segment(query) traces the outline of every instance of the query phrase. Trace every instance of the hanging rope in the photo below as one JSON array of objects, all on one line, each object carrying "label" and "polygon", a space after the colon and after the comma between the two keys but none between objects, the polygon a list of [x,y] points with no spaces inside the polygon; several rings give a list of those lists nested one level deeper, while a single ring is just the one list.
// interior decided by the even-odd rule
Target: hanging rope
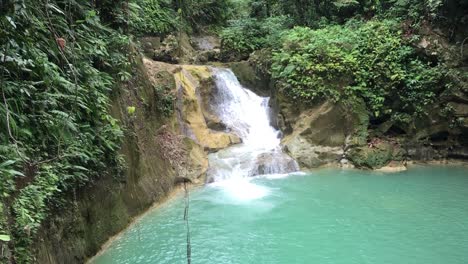
[{"label": "hanging rope", "polygon": [[186,227],[187,234],[186,238],[187,248],[187,264],[190,264],[191,262],[191,244],[190,240],[191,238],[190,234],[189,217],[188,212],[189,214],[189,204],[190,200],[189,197],[189,193],[186,184],[188,182],[184,181],[185,201],[184,219]]}]

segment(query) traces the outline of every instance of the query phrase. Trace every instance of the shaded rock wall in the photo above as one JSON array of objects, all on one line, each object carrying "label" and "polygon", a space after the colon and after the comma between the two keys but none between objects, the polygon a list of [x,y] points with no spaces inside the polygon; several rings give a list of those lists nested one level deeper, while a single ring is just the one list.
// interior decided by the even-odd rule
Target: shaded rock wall
[{"label": "shaded rock wall", "polygon": [[302,168],[311,168],[339,161],[345,157],[345,152],[348,145],[364,145],[367,134],[368,119],[364,108],[358,104],[349,105],[345,103],[335,103],[326,101],[317,104],[309,109],[304,109],[304,106],[299,106],[296,104],[281,102],[279,103],[280,109],[279,113],[281,122],[280,127],[287,133],[282,142],[285,149],[292,157],[296,159]]},{"label": "shaded rock wall", "polygon": [[[362,168],[380,168],[394,161],[403,164],[407,161],[426,161],[452,159],[468,159],[468,72],[466,51],[462,53],[462,34],[457,34],[453,40],[446,31],[424,22],[418,30],[420,41],[414,44],[419,56],[424,56],[435,63],[439,63],[447,67],[446,82],[451,85],[437,87],[437,97],[434,103],[427,106],[426,113],[407,122],[398,122],[391,120],[369,120],[364,103],[360,102],[351,104],[344,101],[337,103],[318,101],[305,105],[285,97],[283,93],[274,89],[274,81],[269,87],[277,115],[277,125],[285,135],[282,143],[291,156],[297,159],[302,168],[310,168],[340,161],[343,165],[351,163]],[[238,74],[250,76],[244,73],[248,67],[243,67]],[[256,79],[247,77],[248,82]]]},{"label": "shaded rock wall", "polygon": [[[52,216],[44,224],[36,241],[34,250],[36,263],[63,264],[83,263],[87,258],[92,257],[109,238],[125,228],[135,216],[141,213],[155,203],[162,200],[169,195],[179,181],[189,181],[203,184],[208,166],[207,154],[204,149],[206,145],[201,145],[195,140],[181,133],[181,125],[178,121],[176,111],[168,117],[164,117],[158,105],[161,94],[158,92],[157,85],[172,87],[172,93],[176,93],[177,87],[181,81],[179,77],[173,77],[177,66],[152,62],[148,60],[143,61],[139,55],[134,53],[134,71],[132,80],[115,90],[111,112],[120,121],[125,133],[121,151],[125,166],[121,175],[111,174],[116,168],[110,168],[108,174],[103,175],[92,184],[75,190],[64,198],[64,204],[58,208],[52,209]],[[184,115],[192,115],[191,100],[195,100],[193,93],[184,95]],[[135,113],[129,113],[128,107],[135,107]]]}]

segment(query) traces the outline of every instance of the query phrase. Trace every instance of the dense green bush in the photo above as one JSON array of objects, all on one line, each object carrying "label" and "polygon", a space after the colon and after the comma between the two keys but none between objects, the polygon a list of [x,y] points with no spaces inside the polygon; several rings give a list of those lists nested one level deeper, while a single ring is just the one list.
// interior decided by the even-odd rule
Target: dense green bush
[{"label": "dense green bush", "polygon": [[[132,34],[141,35],[152,35],[163,36],[180,31],[189,32],[197,32],[207,29],[204,27],[211,27],[215,28],[225,25],[233,14],[233,10],[237,7],[232,2],[233,0],[148,0],[118,0],[110,5],[105,5],[106,9],[113,8],[112,13],[112,25],[116,25],[122,28],[129,28]],[[102,2],[110,2],[108,0]]]},{"label": "dense green bush", "polygon": [[[284,15],[288,16],[293,20],[295,25],[306,26],[314,28],[318,28],[328,24],[345,23],[348,19],[358,16],[368,19],[375,16],[409,19],[414,22],[418,22],[422,19],[436,19],[440,17],[446,20],[451,18],[447,18],[440,12],[443,5],[449,6],[457,5],[462,8],[463,4],[463,0],[449,0],[447,1],[437,0],[337,0],[321,1],[309,0],[236,0],[242,2],[244,6],[248,5],[250,8],[250,17],[261,18]],[[243,14],[246,11],[242,10]]]},{"label": "dense green bush", "polygon": [[282,32],[290,26],[291,22],[288,17],[282,16],[272,17],[261,20],[250,18],[245,18],[231,21],[230,25],[222,31],[220,35],[221,39],[221,50],[225,59],[246,59],[252,51],[265,48],[275,47],[279,45],[279,37]]},{"label": "dense green bush", "polygon": [[299,27],[287,32],[283,37],[283,47],[274,54],[272,70],[273,76],[277,79],[279,87],[292,98],[308,103],[316,99],[329,99],[337,101],[345,98],[349,99],[355,97],[363,98],[374,117],[387,116],[400,121],[408,121],[411,116],[424,112],[424,108],[433,101],[442,77],[442,69],[437,66],[430,65],[416,55],[413,49],[402,36],[398,22],[387,20],[384,21],[351,22],[344,26],[332,26],[318,30]]},{"label": "dense green bush", "polygon": [[130,14],[129,24],[132,29],[132,31],[138,34],[153,35],[165,35],[175,31],[180,23],[180,19],[176,11],[171,8],[171,1],[159,0],[134,0],[129,5],[130,10],[129,14]]},{"label": "dense green bush", "polygon": [[109,95],[115,82],[128,80],[130,76],[127,52],[129,38],[102,24],[98,15],[100,11],[91,5],[65,0],[25,0],[12,5],[0,19],[0,86],[1,90],[0,117],[0,201],[8,211],[10,227],[0,231],[2,235],[6,233],[11,234],[16,263],[30,263],[29,249],[35,234],[53,204],[58,205],[62,193],[70,192],[106,173],[113,173],[108,168],[118,168],[119,160],[118,151],[122,132],[116,120],[110,116],[108,111]]},{"label": "dense green bush", "polygon": [[173,0],[173,4],[176,10],[182,15],[183,21],[187,23],[190,28],[196,31],[200,30],[203,27],[208,25],[213,26],[220,25],[224,25],[231,15],[233,6],[231,0],[196,0],[198,1],[190,0]]},{"label": "dense green bush", "polygon": [[162,36],[180,31],[198,31],[207,25],[211,26],[224,25],[231,15],[233,6],[230,0],[203,0],[199,1],[185,0],[129,0],[128,17],[129,15],[128,23],[134,33],[149,35],[149,34]]}]

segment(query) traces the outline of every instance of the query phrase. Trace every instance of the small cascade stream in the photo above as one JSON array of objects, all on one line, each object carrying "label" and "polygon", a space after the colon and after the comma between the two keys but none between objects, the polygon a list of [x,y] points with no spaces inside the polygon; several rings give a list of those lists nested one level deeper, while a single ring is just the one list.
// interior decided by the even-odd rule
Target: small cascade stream
[{"label": "small cascade stream", "polygon": [[270,110],[268,97],[261,97],[252,92],[241,85],[231,70],[227,69],[214,69],[215,73],[216,88],[212,105],[212,109],[226,126],[229,131],[238,135],[242,140],[241,144],[235,145],[209,155],[210,169],[208,175],[209,182],[220,182],[228,180],[231,186],[235,180],[240,181],[251,176],[270,174],[283,174],[293,172],[299,169],[297,163],[290,157],[282,152],[280,145],[280,132],[270,125]]}]

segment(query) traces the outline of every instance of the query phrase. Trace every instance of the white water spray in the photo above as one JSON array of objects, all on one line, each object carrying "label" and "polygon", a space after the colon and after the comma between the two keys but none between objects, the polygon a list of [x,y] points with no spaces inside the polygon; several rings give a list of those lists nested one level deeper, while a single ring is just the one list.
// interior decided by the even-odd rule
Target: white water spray
[{"label": "white water spray", "polygon": [[[270,118],[268,102],[269,98],[259,96],[242,86],[232,72],[227,69],[215,69],[216,88],[212,105],[213,110],[219,117],[226,126],[228,130],[235,133],[242,139],[242,143],[209,155],[210,166],[209,179],[220,184],[226,180],[230,181],[230,189],[239,189],[233,187],[250,176],[269,174],[279,174],[293,172],[298,170],[298,165],[294,160],[282,152],[280,145],[280,132],[270,125]],[[231,181],[237,181],[235,184]]]}]

